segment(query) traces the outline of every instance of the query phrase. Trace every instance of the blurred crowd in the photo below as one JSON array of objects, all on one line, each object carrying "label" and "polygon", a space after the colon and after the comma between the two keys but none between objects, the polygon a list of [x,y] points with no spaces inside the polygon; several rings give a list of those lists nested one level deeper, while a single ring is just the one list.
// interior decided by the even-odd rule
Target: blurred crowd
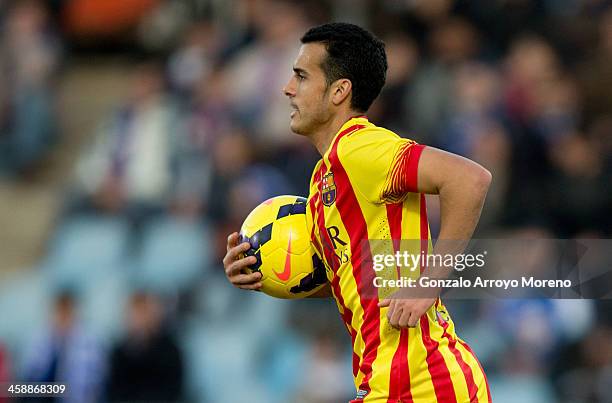
[{"label": "blurred crowd", "polygon": [[[75,168],[64,176],[65,197],[46,253],[39,265],[0,287],[0,380],[69,382],[72,394],[65,401],[160,401],[337,403],[353,397],[349,343],[331,301],[277,301],[263,295],[236,291],[225,281],[221,266],[227,234],[238,229],[247,212],[269,196],[306,193],[311,171],[318,157],[313,146],[289,130],[289,104],[280,91],[289,76],[301,36],[310,25],[332,20],[356,22],[370,28],[386,42],[389,64],[386,87],[369,112],[368,119],[405,137],[471,158],[491,170],[494,179],[477,233],[479,238],[610,238],[612,227],[612,3],[605,0],[356,0],[236,0],[225,2],[198,0],[62,1],[0,0],[0,177],[4,181],[28,184],[53,151],[64,146],[57,113],[58,90],[65,71],[85,58],[123,56],[129,83],[125,96],[100,121],[77,154]],[[488,374],[495,402],[612,402],[612,305],[603,300],[490,300],[447,302],[461,336],[472,345]],[[435,197],[428,200],[433,234],[440,224]]]}]

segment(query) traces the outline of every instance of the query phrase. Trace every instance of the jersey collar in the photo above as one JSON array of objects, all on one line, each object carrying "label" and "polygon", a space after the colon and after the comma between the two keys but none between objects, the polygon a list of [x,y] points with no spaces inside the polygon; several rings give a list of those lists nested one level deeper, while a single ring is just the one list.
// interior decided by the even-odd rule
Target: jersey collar
[{"label": "jersey collar", "polygon": [[324,155],[327,159],[336,141],[338,136],[351,127],[357,125],[365,125],[370,124],[366,115],[360,115],[351,118],[346,122],[342,126],[334,136],[327,150]]}]

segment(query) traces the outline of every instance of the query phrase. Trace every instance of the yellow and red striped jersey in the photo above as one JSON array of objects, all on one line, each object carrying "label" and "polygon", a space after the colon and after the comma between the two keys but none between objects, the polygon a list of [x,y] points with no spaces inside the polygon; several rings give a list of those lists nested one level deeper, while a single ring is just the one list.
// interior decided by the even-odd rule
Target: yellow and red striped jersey
[{"label": "yellow and red striped jersey", "polygon": [[[415,253],[427,252],[431,247],[424,194],[418,194],[417,185],[418,162],[424,146],[400,137],[388,130],[376,126],[362,116],[347,121],[333,139],[330,147],[315,167],[311,180],[307,216],[313,243],[325,263],[328,278],[340,313],[352,341],[353,349],[353,372],[357,395],[355,402],[445,402],[491,402],[484,372],[469,346],[455,334],[454,325],[439,299],[420,320],[418,327],[398,330],[390,326],[386,317],[387,308],[378,308],[378,301],[388,295],[379,295],[382,291],[372,286],[376,275],[371,263],[373,251],[369,240],[382,240],[396,247],[400,239],[417,240]],[[392,277],[406,274],[399,267]]]}]

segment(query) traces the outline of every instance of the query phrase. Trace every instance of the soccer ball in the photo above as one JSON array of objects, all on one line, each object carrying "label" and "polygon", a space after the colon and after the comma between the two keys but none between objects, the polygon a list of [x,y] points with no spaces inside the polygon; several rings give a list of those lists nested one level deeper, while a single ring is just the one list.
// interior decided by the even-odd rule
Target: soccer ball
[{"label": "soccer ball", "polygon": [[249,242],[251,247],[244,255],[257,257],[257,262],[248,268],[248,272],[262,272],[262,286],[261,291],[273,297],[293,299],[306,297],[314,293],[321,288],[327,280],[324,266],[311,243],[310,233],[308,230],[306,218],[307,200],[302,197],[285,195],[271,198],[265,201],[255,208],[247,217],[242,226],[240,234],[240,242]]}]

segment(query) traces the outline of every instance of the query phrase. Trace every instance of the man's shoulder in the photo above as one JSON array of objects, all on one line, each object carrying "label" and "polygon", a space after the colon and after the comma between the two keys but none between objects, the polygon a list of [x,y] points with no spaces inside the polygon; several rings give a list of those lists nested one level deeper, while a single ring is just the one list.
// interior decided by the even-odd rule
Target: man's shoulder
[{"label": "man's shoulder", "polygon": [[400,136],[391,130],[381,126],[378,126],[371,122],[367,122],[367,124],[360,125],[359,129],[354,132],[353,135],[357,135],[372,134],[376,133],[382,136],[389,136],[399,138]]},{"label": "man's shoulder", "polygon": [[382,143],[390,141],[396,141],[402,139],[399,135],[388,129],[369,123],[371,124],[363,125],[356,130],[343,137],[340,139],[339,146],[346,146],[347,144],[354,145],[362,143],[369,144]]},{"label": "man's shoulder", "polygon": [[337,153],[340,158],[349,158],[353,156],[365,157],[371,153],[377,154],[381,151],[396,147],[400,142],[407,141],[395,133],[383,127],[377,126],[373,124],[367,124],[355,131],[341,138],[338,144]]}]

